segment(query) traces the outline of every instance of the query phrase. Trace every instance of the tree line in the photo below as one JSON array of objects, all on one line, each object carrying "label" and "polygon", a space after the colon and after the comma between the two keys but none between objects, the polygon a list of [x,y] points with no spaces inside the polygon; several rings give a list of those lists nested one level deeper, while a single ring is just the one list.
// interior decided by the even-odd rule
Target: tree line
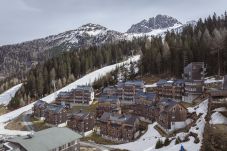
[{"label": "tree line", "polygon": [[22,106],[31,102],[47,95],[53,92],[74,81],[84,75],[92,71],[107,65],[113,64],[121,61],[125,59],[132,54],[132,49],[135,54],[136,51],[133,46],[133,42],[127,41],[123,41],[110,44],[104,44],[101,46],[91,46],[87,48],[81,48],[79,49],[73,48],[68,52],[64,52],[64,53],[46,61],[47,62],[39,64],[34,68],[33,68],[28,72],[26,81],[18,93],[14,97],[18,99],[13,99],[9,105],[9,107],[16,108]]},{"label": "tree line", "polygon": [[[20,91],[16,95],[15,101],[11,101],[9,106],[13,106],[15,108],[31,102],[49,94],[86,74],[87,73],[104,66],[119,62],[125,59],[129,56],[137,53],[141,54],[141,59],[138,65],[138,75],[142,76],[156,74],[164,74],[175,77],[181,78],[184,66],[191,62],[196,61],[204,62],[207,66],[207,74],[209,75],[226,74],[227,70],[227,13],[223,13],[225,14],[218,17],[215,13],[212,17],[210,16],[204,20],[200,19],[194,27],[190,25],[183,27],[182,32],[168,31],[165,37],[146,37],[135,38],[131,41],[123,41],[110,43],[99,46],[91,46],[87,48],[83,48],[77,49],[73,48],[69,51],[48,60],[44,63],[38,65],[30,70],[26,77],[26,81]],[[98,88],[117,82],[117,75],[113,77],[110,73],[107,78],[97,79],[94,86]],[[133,65],[131,66],[129,72],[123,72],[124,79],[132,79],[136,76]],[[119,73],[120,69],[114,74]]]},{"label": "tree line", "polygon": [[140,70],[141,74],[167,74],[172,76],[181,77],[181,73],[183,72],[183,67],[189,63],[195,61],[204,62],[207,66],[207,74],[209,75],[226,74],[227,70],[227,14],[225,11],[225,14],[221,16],[217,16],[215,13],[212,17],[210,16],[204,20],[200,19],[195,27],[188,25],[183,28],[182,32],[177,33],[172,31],[168,31],[164,39],[160,37],[150,39],[146,37],[142,40],[143,44],[141,48],[142,52],[142,58],[140,64]]}]

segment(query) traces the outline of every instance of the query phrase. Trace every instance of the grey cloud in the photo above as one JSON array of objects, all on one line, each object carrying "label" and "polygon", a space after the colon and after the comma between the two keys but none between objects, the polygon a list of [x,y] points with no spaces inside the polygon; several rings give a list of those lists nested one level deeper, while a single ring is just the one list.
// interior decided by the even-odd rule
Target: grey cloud
[{"label": "grey cloud", "polygon": [[140,20],[149,18],[161,13],[177,18],[180,22],[185,22],[193,19],[197,20],[199,17],[203,18],[215,12],[218,14],[224,13],[227,5],[227,0],[152,0],[0,0],[0,45],[14,43],[38,38],[76,28],[88,22],[97,23],[112,29],[120,31],[126,31],[132,24],[140,21]]}]

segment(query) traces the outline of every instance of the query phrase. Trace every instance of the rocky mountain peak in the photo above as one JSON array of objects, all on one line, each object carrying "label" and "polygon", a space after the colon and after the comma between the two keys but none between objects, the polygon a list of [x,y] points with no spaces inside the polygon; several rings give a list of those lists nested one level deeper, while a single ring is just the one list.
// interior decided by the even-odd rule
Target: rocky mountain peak
[{"label": "rocky mountain peak", "polygon": [[88,23],[89,24],[85,24],[78,28],[79,31],[88,31],[103,30],[107,30],[107,28],[98,24]]},{"label": "rocky mountain peak", "polygon": [[178,20],[170,16],[164,15],[163,15],[160,14],[155,17],[150,18],[147,20],[145,19],[140,22],[136,24],[133,24],[130,29],[128,29],[127,33],[146,33],[150,32],[155,29],[160,29],[172,27],[176,24],[181,24]]}]

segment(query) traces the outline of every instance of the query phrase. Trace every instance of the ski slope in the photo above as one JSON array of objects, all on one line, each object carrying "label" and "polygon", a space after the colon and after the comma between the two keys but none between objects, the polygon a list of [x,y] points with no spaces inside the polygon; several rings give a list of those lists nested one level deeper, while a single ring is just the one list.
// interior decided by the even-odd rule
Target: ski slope
[{"label": "ski slope", "polygon": [[[75,88],[79,85],[82,85],[91,84],[97,79],[104,76],[108,73],[114,70],[117,66],[121,66],[124,64],[128,64],[131,62],[135,62],[139,60],[140,59],[140,55],[136,55],[136,56],[131,57],[127,60],[120,63],[115,64],[107,66],[92,72],[79,79],[72,83],[53,93],[41,99],[42,100],[48,103],[49,103],[53,102],[56,98],[59,92],[64,91],[69,91],[74,88]],[[30,104],[13,111],[0,116],[0,123],[4,123],[8,121],[13,119],[18,116],[24,112],[29,110],[32,109],[33,106],[35,102],[34,102]]]},{"label": "ski slope", "polygon": [[13,97],[14,97],[17,91],[21,88],[22,84],[23,83],[19,84],[9,89],[1,94],[0,95],[0,105],[4,105],[4,106],[8,105],[10,101],[12,98]]}]

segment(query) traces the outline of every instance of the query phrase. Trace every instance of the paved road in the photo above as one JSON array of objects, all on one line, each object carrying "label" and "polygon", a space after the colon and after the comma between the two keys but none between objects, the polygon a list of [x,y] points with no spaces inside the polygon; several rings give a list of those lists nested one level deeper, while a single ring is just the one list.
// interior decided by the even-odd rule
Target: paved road
[{"label": "paved road", "polygon": [[34,131],[34,129],[32,125],[32,123],[30,119],[31,115],[32,115],[32,111],[31,110],[24,112],[22,115],[22,122],[26,128],[28,132],[29,131]]},{"label": "paved road", "polygon": [[112,148],[108,148],[102,145],[96,144],[97,143],[88,142],[80,141],[80,145],[83,146],[87,146],[96,148],[100,150],[101,151],[110,151],[111,149]]}]

